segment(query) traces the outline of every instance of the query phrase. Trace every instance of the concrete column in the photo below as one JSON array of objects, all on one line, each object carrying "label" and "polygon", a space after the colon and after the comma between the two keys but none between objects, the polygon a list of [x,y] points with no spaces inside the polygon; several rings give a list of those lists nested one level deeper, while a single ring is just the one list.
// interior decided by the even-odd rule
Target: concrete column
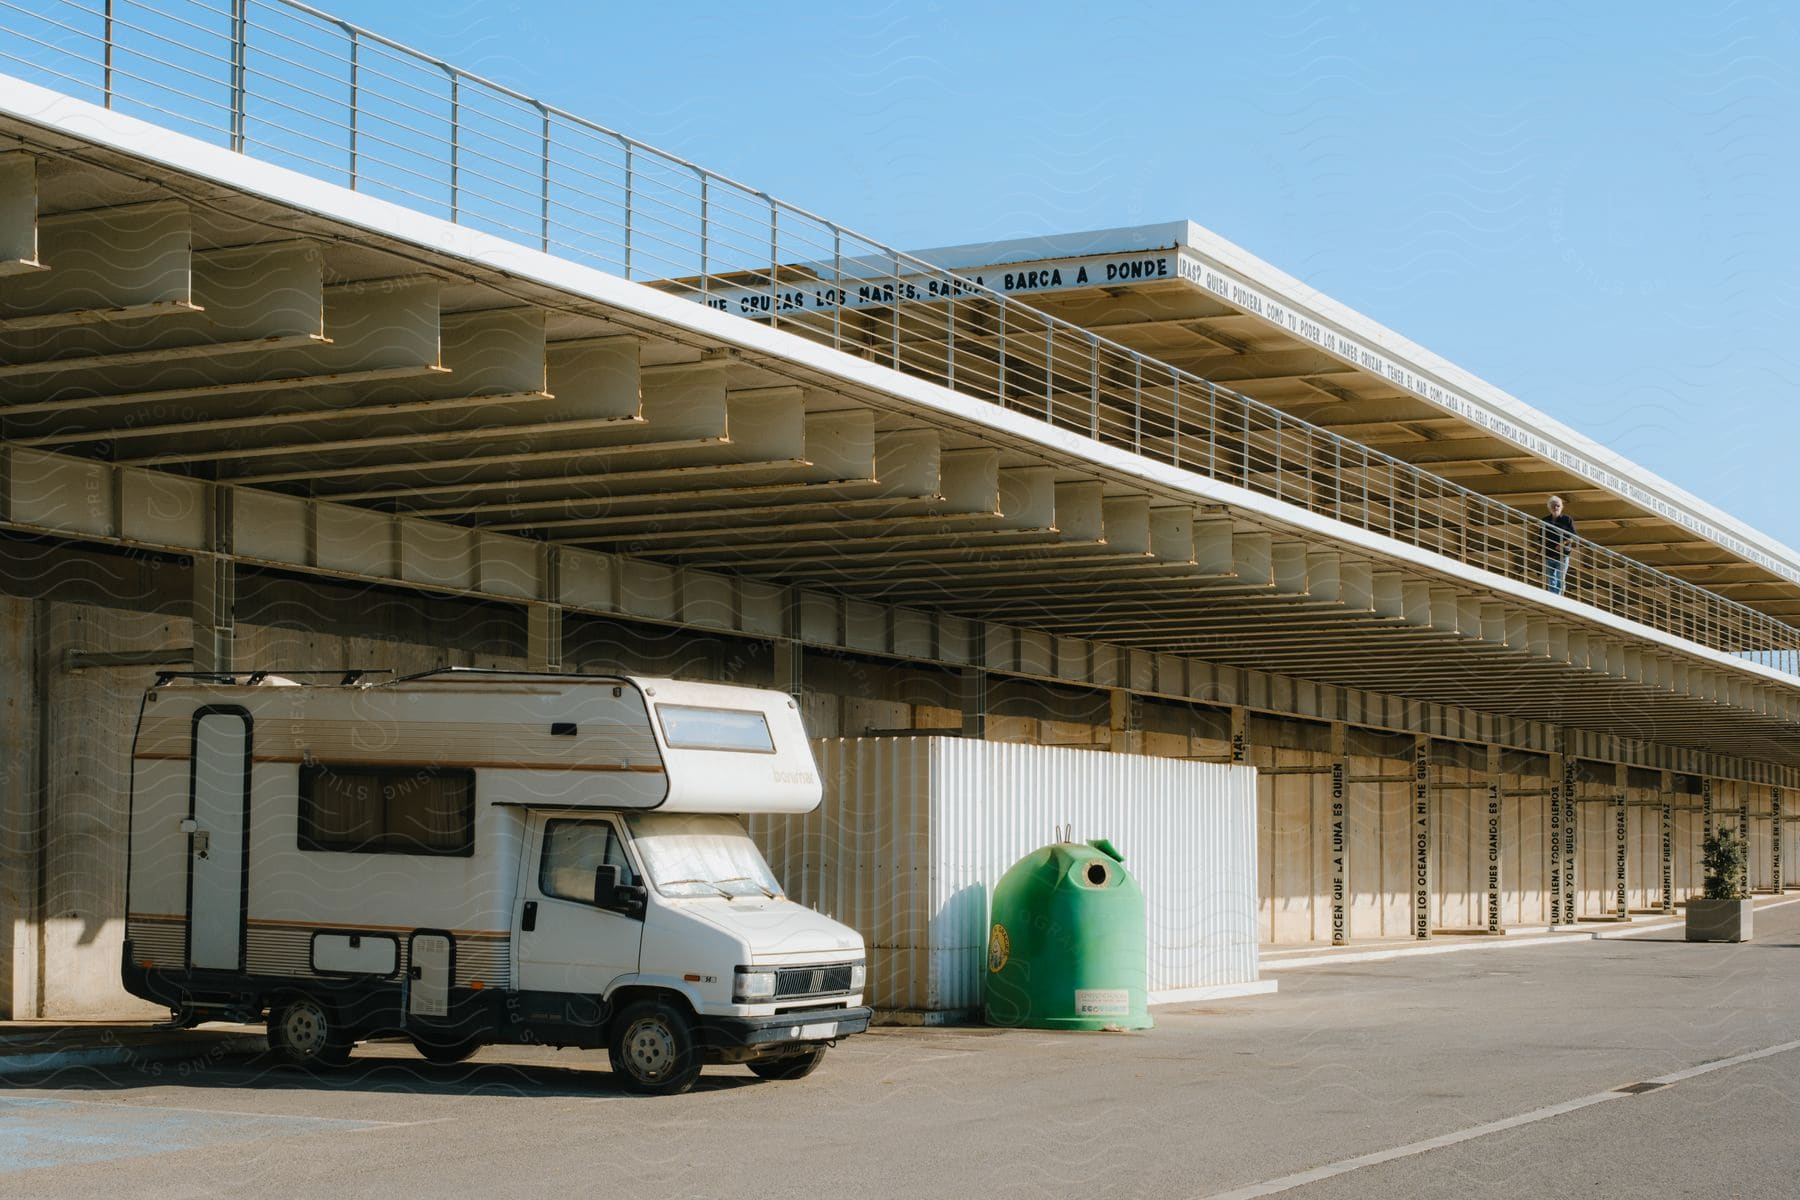
[{"label": "concrete column", "polygon": [[235,667],[233,651],[235,594],[235,565],[229,557],[222,555],[196,555],[193,560],[193,591],[192,606],[194,665],[200,671],[231,672]]},{"label": "concrete column", "polygon": [[1490,934],[1501,933],[1501,900],[1500,877],[1501,849],[1501,750],[1497,744],[1488,744],[1486,753],[1488,781],[1487,796],[1487,866],[1486,931]]},{"label": "concrete column", "polygon": [[527,609],[527,668],[534,671],[561,672],[564,668],[565,623],[563,605],[555,602],[562,595],[560,583],[561,561],[560,548],[546,545],[538,550],[539,595],[551,602],[528,604]]},{"label": "concrete column", "polygon": [[1419,940],[1429,940],[1432,928],[1431,907],[1433,896],[1433,883],[1431,867],[1431,768],[1430,759],[1431,739],[1426,735],[1417,735],[1414,746],[1412,810],[1413,842],[1414,937]]},{"label": "concrete column", "polygon": [[544,672],[562,672],[563,658],[565,625],[563,606],[554,604],[532,604],[527,606],[527,665],[530,670]]},{"label": "concrete column", "polygon": [[233,649],[236,582],[235,565],[231,558],[232,492],[229,488],[210,487],[207,504],[205,541],[209,552],[194,555],[192,562],[192,619],[195,669],[201,671],[229,672],[235,669]]},{"label": "concrete column", "polygon": [[1125,753],[1142,753],[1143,737],[1141,729],[1141,701],[1128,689],[1114,688],[1109,690],[1109,742],[1111,751]]},{"label": "concrete column", "polygon": [[1615,816],[1614,876],[1615,916],[1622,921],[1629,918],[1628,880],[1627,875],[1629,852],[1628,766],[1621,763],[1615,765],[1613,800]]},{"label": "concrete column", "polygon": [[1347,727],[1343,722],[1335,722],[1330,726],[1331,774],[1331,925],[1333,945],[1345,945],[1349,943],[1348,888],[1348,859],[1347,782],[1348,778]]},{"label": "concrete column", "polygon": [[797,698],[804,689],[804,647],[800,642],[786,639],[779,639],[772,642],[772,688]]},{"label": "concrete column", "polygon": [[985,740],[988,702],[988,684],[987,673],[976,667],[963,667],[961,675],[962,737]]},{"label": "concrete column", "polygon": [[1753,787],[1747,783],[1741,783],[1739,788],[1738,831],[1743,851],[1739,879],[1740,894],[1748,896],[1750,892],[1752,876],[1751,867],[1751,814],[1750,810]]},{"label": "concrete column", "polygon": [[1563,924],[1563,891],[1565,866],[1564,845],[1566,838],[1563,768],[1563,755],[1557,751],[1549,756],[1548,775],[1548,823],[1549,827],[1548,898],[1548,920],[1553,927]]},{"label": "concrete column", "polygon": [[1674,788],[1672,771],[1663,770],[1660,779],[1660,839],[1661,911],[1666,914],[1674,911],[1673,851],[1674,843]]},{"label": "concrete column", "polygon": [[1782,849],[1783,799],[1782,789],[1777,786],[1770,789],[1771,805],[1771,838],[1772,878],[1771,885],[1773,892],[1780,893],[1785,890],[1783,875]]},{"label": "concrete column", "polygon": [[1574,925],[1577,921],[1577,873],[1579,831],[1577,797],[1576,759],[1565,752],[1562,765],[1564,821],[1563,924]]},{"label": "concrete column", "polygon": [[42,766],[46,754],[44,690],[49,672],[48,629],[50,602],[0,597],[0,1019],[26,1019],[39,1015],[45,819],[47,804]]}]

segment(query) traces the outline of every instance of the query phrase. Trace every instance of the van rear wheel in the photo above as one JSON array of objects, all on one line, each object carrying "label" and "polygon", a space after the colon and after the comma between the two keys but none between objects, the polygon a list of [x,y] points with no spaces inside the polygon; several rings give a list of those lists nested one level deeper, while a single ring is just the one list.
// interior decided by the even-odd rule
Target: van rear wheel
[{"label": "van rear wheel", "polygon": [[609,1052],[612,1069],[630,1090],[645,1094],[674,1095],[689,1090],[700,1074],[702,1059],[689,1018],[675,1006],[660,1000],[645,1000],[626,1007],[613,1022]]},{"label": "van rear wheel", "polygon": [[411,1038],[412,1043],[420,1055],[428,1061],[438,1064],[453,1064],[462,1062],[473,1056],[484,1044],[478,1039],[446,1040],[438,1035],[414,1033]]},{"label": "van rear wheel", "polygon": [[348,1061],[352,1043],[344,1034],[334,1010],[313,997],[299,994],[279,1001],[271,1010],[267,1026],[267,1039],[271,1050],[283,1063],[304,1068],[340,1066]]},{"label": "van rear wheel", "polygon": [[811,1074],[822,1063],[827,1047],[822,1044],[808,1047],[797,1053],[751,1061],[747,1065],[754,1074],[766,1080],[797,1080]]}]

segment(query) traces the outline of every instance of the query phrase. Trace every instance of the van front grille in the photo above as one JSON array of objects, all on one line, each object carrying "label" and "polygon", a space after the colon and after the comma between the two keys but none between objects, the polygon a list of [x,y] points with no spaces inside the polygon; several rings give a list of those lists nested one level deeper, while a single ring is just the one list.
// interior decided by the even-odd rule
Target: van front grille
[{"label": "van front grille", "polygon": [[841,963],[826,966],[782,968],[777,971],[776,1000],[783,1000],[850,992],[851,964]]}]

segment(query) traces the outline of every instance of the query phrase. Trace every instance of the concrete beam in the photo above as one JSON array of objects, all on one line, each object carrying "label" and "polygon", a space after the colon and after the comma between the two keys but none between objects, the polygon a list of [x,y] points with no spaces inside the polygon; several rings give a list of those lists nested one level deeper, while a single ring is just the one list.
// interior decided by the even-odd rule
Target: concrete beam
[{"label": "concrete beam", "polygon": [[[458,446],[458,457],[438,456],[422,464],[413,456],[343,464],[301,474],[243,475],[238,482],[267,483],[306,478],[316,492],[344,500],[399,499],[420,508],[476,503],[495,492],[510,498],[565,495],[581,483],[604,483],[618,489],[681,481],[707,469],[797,467],[806,465],[805,417],[801,388],[789,387],[726,392],[703,388],[686,374],[645,369],[643,422],[601,418],[565,425],[566,433],[542,430],[529,439],[501,426],[488,439]],[[672,379],[686,384],[663,393],[655,385]],[[700,376],[719,374],[708,367]]]},{"label": "concrete beam", "polygon": [[0,152],[0,277],[34,273],[45,269],[38,256],[36,157],[22,151]]},{"label": "concrete beam", "polygon": [[1192,565],[1196,562],[1195,547],[1195,517],[1192,509],[1184,507],[1150,509],[1149,516],[1150,551],[1156,558],[1175,564]]},{"label": "concrete beam", "polygon": [[[564,549],[559,595],[550,595],[535,563],[540,543],[336,504],[248,489],[234,489],[234,554],[241,560],[341,577],[525,602],[557,603],[574,610],[755,637],[795,636],[826,648],[905,656],[1087,686],[1113,686],[1096,665],[1115,661],[1117,647],[1072,658],[1052,651],[1058,639],[1023,631],[1004,640],[1005,652],[995,657],[972,632],[988,627],[950,615],[818,595],[830,619],[789,634],[784,597],[812,595],[804,590],[576,549]],[[36,450],[0,447],[0,520],[25,531],[183,554],[204,550],[205,482],[172,475],[107,465]],[[1165,654],[1172,669],[1155,671],[1140,692],[1317,720],[1545,750],[1550,736],[1544,725]],[[1571,730],[1587,756],[1697,774],[1698,752]],[[1783,767],[1770,777],[1793,787],[1800,775]],[[1749,764],[1732,762],[1720,769],[1748,777]],[[1246,536],[1247,558],[1260,559],[1254,534]]]},{"label": "concrete beam", "polygon": [[1237,556],[1234,524],[1230,519],[1210,517],[1196,520],[1194,526],[1194,556],[1196,564],[1203,573],[1218,576],[1229,576],[1237,573]]},{"label": "concrete beam", "polygon": [[1122,555],[1142,555],[1148,557],[1151,553],[1150,509],[1148,496],[1106,496],[1102,501],[1102,517],[1103,539],[1111,550]]},{"label": "concrete beam", "polygon": [[1273,538],[1267,533],[1238,533],[1231,537],[1231,573],[1237,576],[1242,583],[1257,587],[1271,587],[1274,583]]},{"label": "concrete beam", "polygon": [[149,321],[112,328],[90,325],[44,331],[28,346],[17,334],[7,340],[7,361],[0,368],[0,377],[9,380],[9,418],[59,411],[83,396],[82,407],[101,397],[110,408],[120,403],[155,404],[229,383],[252,381],[280,374],[284,354],[325,349],[331,339],[325,327],[321,265],[312,243],[292,241],[194,254],[191,301],[206,311],[202,319]]},{"label": "concrete beam", "polygon": [[[197,311],[191,284],[191,225],[187,205],[171,199],[58,214],[38,220],[38,254],[49,269],[13,280],[0,295],[0,345],[28,347],[37,333],[62,327]],[[10,184],[0,163],[0,206]],[[0,258],[8,257],[6,234],[0,231]],[[18,220],[16,212],[0,221]],[[25,249],[21,240],[13,250]]]},{"label": "concrete beam", "polygon": [[[543,342],[543,388],[555,399],[545,410],[553,416],[574,418],[602,416],[643,419],[643,381],[639,358],[642,340],[631,335]],[[457,337],[457,352],[445,347],[445,365],[466,378],[471,376],[473,364],[463,362],[463,351],[479,352],[475,337]],[[483,322],[509,319],[523,321],[531,309],[482,314]],[[537,325],[524,328],[533,341],[544,337],[542,314],[537,314]],[[460,316],[444,318],[447,336],[458,330]],[[521,372],[532,372],[529,357],[520,356],[516,361]],[[496,380],[489,383],[493,390],[503,390],[506,385]],[[521,373],[520,382],[531,376]]]}]

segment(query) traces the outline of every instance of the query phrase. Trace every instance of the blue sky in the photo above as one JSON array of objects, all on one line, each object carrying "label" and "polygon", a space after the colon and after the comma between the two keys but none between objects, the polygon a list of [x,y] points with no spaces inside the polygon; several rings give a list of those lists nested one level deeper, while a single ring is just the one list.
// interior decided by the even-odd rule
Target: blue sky
[{"label": "blue sky", "polygon": [[663,147],[894,245],[912,247],[1191,218],[1785,542],[1800,547],[1800,508],[1789,499],[1800,437],[1800,237],[1794,219],[1800,174],[1800,9],[1776,3],[1325,4],[1060,4],[848,3],[830,6],[458,3],[421,10],[392,0],[327,0],[336,14]]}]

